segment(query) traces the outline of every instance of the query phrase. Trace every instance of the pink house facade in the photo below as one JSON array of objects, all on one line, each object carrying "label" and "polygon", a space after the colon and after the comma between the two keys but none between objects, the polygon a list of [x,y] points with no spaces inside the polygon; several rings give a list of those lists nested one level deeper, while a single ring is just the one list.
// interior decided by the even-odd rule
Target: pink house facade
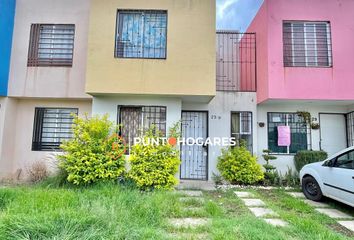
[{"label": "pink house facade", "polygon": [[[248,28],[247,32],[255,32],[257,37],[257,89],[258,153],[267,148],[279,156],[279,167],[292,167],[293,154],[299,150],[323,150],[331,154],[353,144],[353,116],[352,112],[354,108],[354,68],[351,59],[354,54],[354,47],[352,43],[354,38],[354,1],[310,0],[265,0],[258,13]],[[277,126],[289,126],[291,130],[291,146],[277,146],[278,131]],[[320,124],[320,129],[313,129],[302,124],[296,113],[297,111],[310,112],[312,117],[312,122]]]}]

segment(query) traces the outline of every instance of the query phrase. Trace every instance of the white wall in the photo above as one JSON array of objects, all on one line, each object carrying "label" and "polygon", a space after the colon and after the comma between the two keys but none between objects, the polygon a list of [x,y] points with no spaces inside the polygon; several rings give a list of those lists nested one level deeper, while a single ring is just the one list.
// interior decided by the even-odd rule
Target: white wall
[{"label": "white wall", "polygon": [[[306,111],[310,112],[312,117],[317,118],[317,123],[319,120],[319,113],[347,113],[347,106],[342,104],[342,105],[337,104],[337,105],[333,102],[328,104],[317,102],[313,103],[297,102],[278,102],[274,103],[267,103],[258,105],[257,111],[258,120],[257,118],[258,123],[261,122],[265,123],[265,126],[261,128],[257,124],[258,137],[258,141],[257,154],[261,160],[262,165],[264,161],[261,156],[263,149],[268,149],[268,139],[267,116],[267,112],[289,112]],[[295,170],[293,159],[293,155],[280,154],[275,156],[279,157],[271,163],[278,168],[277,169],[283,173],[287,171],[289,167]],[[311,130],[312,150],[320,150],[320,129],[316,130]]]},{"label": "white wall", "polygon": [[[194,110],[199,111],[204,110],[209,112],[209,137],[230,137],[231,133],[231,111],[251,111],[253,114],[253,129],[256,129],[256,93],[240,93],[218,92],[215,98],[208,104],[188,102],[182,102],[179,98],[138,96],[129,95],[131,96],[108,97],[96,96],[93,100],[93,108],[92,113],[101,115],[108,113],[111,121],[117,122],[117,109],[118,105],[144,105],[167,106],[167,128],[171,126],[181,119],[181,110]],[[221,152],[221,147],[217,146],[209,146],[209,179],[210,181],[213,172],[217,173],[216,165],[217,163],[217,158]],[[257,142],[256,131],[254,131],[253,138],[253,142],[254,152],[256,152],[256,146]],[[211,115],[215,115],[217,119],[211,119]]]},{"label": "white wall", "polygon": [[181,99],[177,98],[164,97],[152,96],[140,96],[126,95],[128,96],[104,97],[98,96],[94,97],[93,102],[92,115],[98,114],[99,115],[108,114],[111,121],[117,123],[117,113],[118,105],[145,106],[163,106],[167,107],[167,116],[166,122],[167,130],[180,120],[181,116]]},{"label": "white wall", "polygon": [[[231,137],[231,112],[244,111],[248,111],[252,112],[253,118],[253,152],[256,153],[257,140],[256,121],[257,117],[256,104],[256,93],[226,92],[222,92],[218,91],[216,95],[212,101],[208,104],[192,103],[182,102],[182,110],[200,110],[208,111],[209,115],[209,137]],[[220,156],[222,147],[218,146],[209,146],[209,179],[210,181],[213,173],[219,173],[216,167],[217,163],[217,157]],[[211,120],[212,116],[216,116],[216,119],[212,119]]]}]

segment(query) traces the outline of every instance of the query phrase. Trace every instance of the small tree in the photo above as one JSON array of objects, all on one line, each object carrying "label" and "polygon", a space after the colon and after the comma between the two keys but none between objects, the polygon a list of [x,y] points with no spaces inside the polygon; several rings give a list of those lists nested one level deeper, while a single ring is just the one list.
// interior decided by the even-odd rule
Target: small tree
[{"label": "small tree", "polygon": [[240,146],[231,147],[222,150],[222,155],[218,158],[218,162],[217,167],[221,174],[224,179],[232,183],[243,184],[253,184],[263,180],[264,176],[260,166],[257,162],[257,158],[250,153],[247,149],[244,143],[240,143]]},{"label": "small tree", "polygon": [[265,149],[264,151],[263,149],[263,154],[262,156],[266,162],[263,166],[265,170],[264,177],[265,175],[265,180],[271,183],[274,183],[277,177],[278,177],[278,173],[276,171],[276,167],[270,164],[270,161],[276,160],[277,158],[276,156],[270,155],[271,151],[267,149]]}]

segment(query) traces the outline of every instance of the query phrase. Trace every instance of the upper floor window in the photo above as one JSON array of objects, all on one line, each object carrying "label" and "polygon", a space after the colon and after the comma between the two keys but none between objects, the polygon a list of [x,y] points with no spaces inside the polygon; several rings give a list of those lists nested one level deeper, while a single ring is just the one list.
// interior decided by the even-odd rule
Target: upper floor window
[{"label": "upper floor window", "polygon": [[72,138],[72,127],[74,116],[78,114],[78,109],[74,108],[36,108],[35,111],[34,128],[33,132],[32,151],[53,151],[58,150],[62,141]]},{"label": "upper floor window", "polygon": [[166,59],[167,26],[167,11],[157,10],[118,10],[117,19],[117,33],[115,45],[115,57],[120,58],[141,58]]},{"label": "upper floor window", "polygon": [[332,66],[332,56],[331,43],[330,22],[315,22],[287,21],[283,23],[283,35],[284,67],[293,67],[297,66],[302,67],[328,67]]},{"label": "upper floor window", "polygon": [[30,67],[37,66],[72,66],[73,56],[74,43],[75,25],[69,24],[32,24],[31,27],[29,48],[28,57],[28,61],[27,65]]}]

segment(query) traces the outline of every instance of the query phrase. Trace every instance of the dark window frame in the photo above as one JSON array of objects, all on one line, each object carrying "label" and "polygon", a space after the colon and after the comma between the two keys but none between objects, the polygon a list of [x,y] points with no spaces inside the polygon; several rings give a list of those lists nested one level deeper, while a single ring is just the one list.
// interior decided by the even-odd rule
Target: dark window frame
[{"label": "dark window frame", "polygon": [[[288,147],[278,147],[286,150],[285,152],[273,151],[272,150],[270,146],[270,124],[276,122],[271,122],[270,119],[272,114],[285,114],[287,119],[288,117],[288,115],[299,115],[295,112],[267,112],[267,142],[268,148],[274,156],[275,155],[294,155],[297,153],[291,151],[291,147],[293,143],[293,139],[291,142],[291,145]],[[306,124],[306,148],[304,149],[299,149],[296,151],[307,150],[308,150],[312,148],[311,131],[311,129],[305,121],[301,123],[298,124]],[[291,130],[291,126],[290,126],[290,130]],[[293,132],[290,133],[293,134]],[[289,126],[289,125],[285,125],[288,126]]]},{"label": "dark window frame", "polygon": [[[75,34],[76,28],[75,24],[31,24],[30,36],[29,43],[27,63],[27,67],[72,67],[73,63],[75,44]],[[47,26],[67,27],[74,32],[71,34],[66,34],[58,33],[56,34],[68,35],[72,35],[72,44],[60,43],[46,43],[49,45],[71,45],[71,48],[57,48],[57,50],[66,50],[71,51],[71,58],[39,58],[39,51],[42,49],[54,49],[52,48],[40,48],[41,32],[42,28]],[[60,55],[61,53],[55,53]],[[69,53],[65,55],[70,55]]]},{"label": "dark window frame", "polygon": [[[247,141],[247,147],[250,152],[253,153],[253,116],[253,112],[251,111],[231,111],[230,118],[230,136],[233,137],[232,126],[232,118],[233,114],[240,114],[240,127],[239,139],[236,140],[240,141],[242,139],[241,135],[247,136],[245,135],[250,135],[250,140],[249,144]],[[250,128],[250,134],[241,133],[241,126],[242,118],[241,114],[249,114],[251,115],[247,116],[247,120],[249,120]],[[239,144],[239,143],[240,142],[236,143]]]},{"label": "dark window frame", "polygon": [[[34,113],[33,133],[32,142],[32,151],[60,151],[60,145],[63,141],[57,142],[46,142],[42,141],[43,136],[43,132],[44,116],[46,110],[72,110],[72,114],[73,113],[77,115],[79,114],[79,110],[78,108],[48,107],[36,107]],[[71,132],[72,122],[70,128],[68,127],[65,128],[61,127],[58,129],[70,129]],[[64,139],[68,139],[70,138],[62,137],[55,137],[62,140]],[[64,118],[67,119],[74,119],[72,118]],[[46,137],[49,138],[51,137]]]},{"label": "dark window frame", "polygon": [[[298,20],[284,20],[282,24],[283,46],[283,61],[284,67],[300,67],[323,68],[329,68],[333,67],[332,41],[331,25],[330,21],[320,21]],[[301,49],[294,50],[294,42],[293,31],[289,32],[285,32],[285,24],[304,24],[302,25],[309,24],[326,24],[326,45],[322,44],[327,47],[325,56],[318,56],[318,51],[320,51],[316,48],[320,45],[317,41],[317,35],[319,33],[314,31],[315,36],[314,41],[316,41],[314,45],[314,50],[307,50],[308,43],[305,42],[308,38],[305,36],[308,32],[303,31],[303,38],[296,38],[303,40],[303,45],[304,50],[299,50]],[[297,56],[305,58],[305,62],[300,62],[294,61],[295,57],[296,59],[296,51],[298,55],[298,51],[304,51],[304,56]],[[327,64],[320,64],[319,61],[320,58],[326,58]],[[308,51],[312,51],[315,52],[315,56],[307,56]],[[286,33],[290,33],[292,37],[288,38],[286,37]],[[314,58],[316,61],[308,61],[307,58]],[[291,43],[287,43],[290,39]],[[300,44],[297,44],[299,49]]]},{"label": "dark window frame", "polygon": [[[164,109],[165,117],[158,119],[164,121],[164,123],[158,125],[160,125],[164,124],[164,131],[159,128],[159,126],[157,126],[160,131],[161,131],[163,135],[162,137],[166,137],[167,135],[167,106],[147,105],[118,105],[117,110],[117,122],[119,125],[122,124],[121,114],[121,110],[125,108],[132,108],[141,109],[141,118],[140,129],[137,129],[138,132],[142,130],[144,131],[146,130],[143,122],[144,116],[144,114],[151,113],[157,113],[161,114],[161,112],[156,112],[158,111],[153,112],[149,112],[142,110],[145,108],[157,108]],[[127,149],[126,154],[128,155],[130,151],[131,147],[130,143],[126,140],[122,134],[122,133],[124,126],[120,127],[118,135],[123,137],[124,140],[126,145],[127,145]],[[153,123],[150,123],[150,127],[151,125]]]},{"label": "dark window frame", "polygon": [[[156,9],[117,9],[116,20],[115,34],[114,45],[115,45],[114,52],[114,58],[123,59],[145,59],[162,60],[166,60],[167,58],[167,52],[168,46],[167,48],[168,42],[168,10]],[[117,45],[119,45],[120,39],[119,39],[121,34],[120,27],[119,14],[120,12],[125,13],[144,13],[142,14],[149,13],[162,13],[166,15],[166,22],[165,35],[166,41],[165,39],[164,57],[146,57],[140,56],[142,57],[136,56],[122,56],[118,49],[121,48]]]}]

